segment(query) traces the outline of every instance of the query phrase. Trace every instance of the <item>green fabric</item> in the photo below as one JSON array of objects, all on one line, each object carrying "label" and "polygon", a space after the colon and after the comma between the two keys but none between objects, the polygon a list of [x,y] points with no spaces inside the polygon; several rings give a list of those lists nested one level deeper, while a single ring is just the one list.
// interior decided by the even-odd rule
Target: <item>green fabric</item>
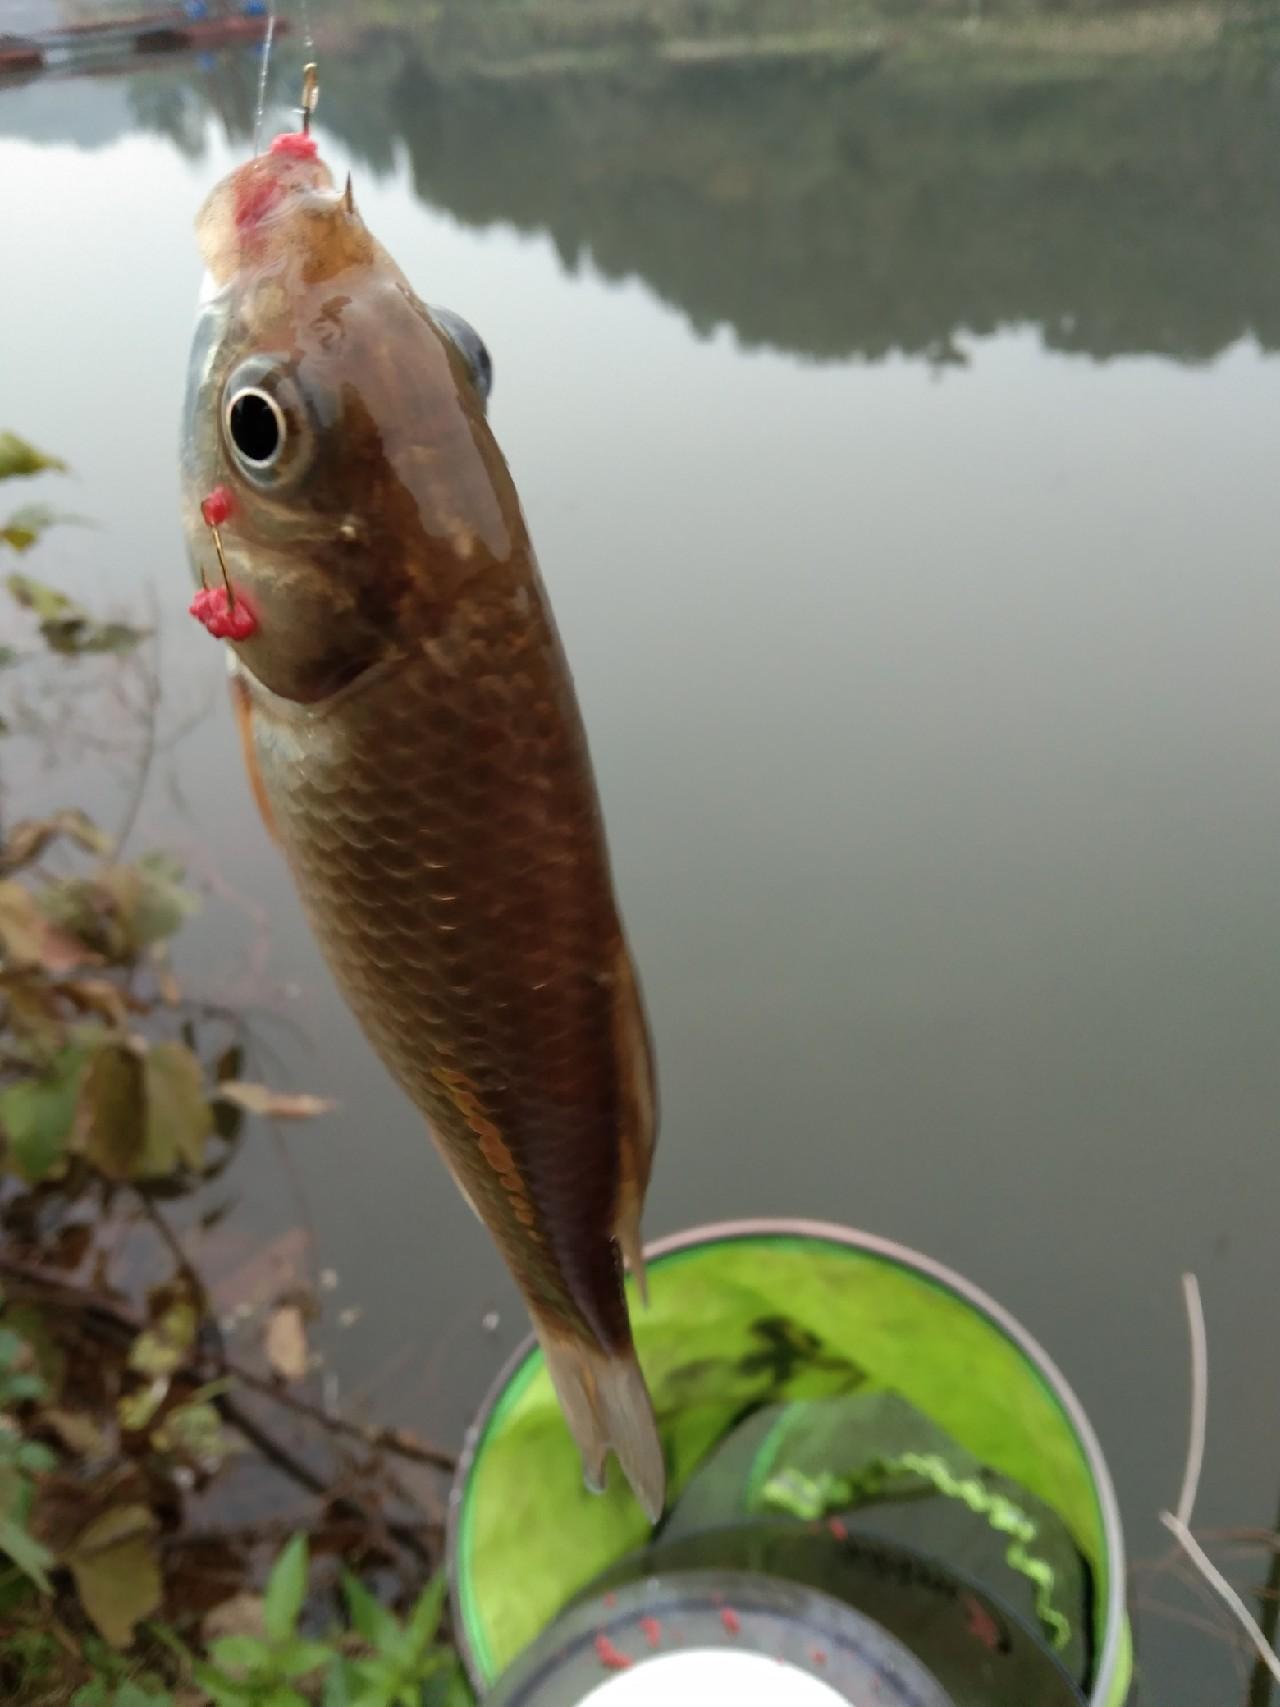
[{"label": "green fabric", "polygon": [[1041,1631],[1074,1677],[1086,1676],[1086,1573],[1077,1546],[1054,1511],[1017,1484],[996,1476],[913,1406],[891,1391],[865,1388],[851,1394],[768,1407],[742,1423],[712,1453],[691,1480],[666,1521],[666,1543],[779,1511],[806,1522],[835,1513],[981,1584]]},{"label": "green fabric", "polygon": [[765,1485],[764,1503],[799,1518],[814,1518],[884,1498],[905,1497],[904,1477],[921,1481],[946,1498],[960,1501],[999,1533],[1011,1537],[1005,1555],[1010,1568],[1028,1579],[1034,1591],[1036,1616],[1051,1645],[1060,1652],[1072,1638],[1071,1620],[1054,1604],[1059,1579],[1052,1564],[1034,1550],[1041,1539],[1039,1528],[1024,1510],[1004,1494],[986,1487],[980,1477],[957,1475],[953,1467],[938,1455],[908,1452],[866,1464],[851,1478],[825,1474],[813,1480],[795,1471],[782,1471]]},{"label": "green fabric", "polygon": [[[945,1288],[885,1258],[813,1237],[761,1235],[680,1250],[650,1266],[650,1308],[632,1304],[636,1339],[666,1447],[672,1501],[738,1417],[751,1406],[852,1392],[866,1385],[894,1389],[985,1465],[1027,1489],[1060,1515],[1079,1548],[1097,1569],[1103,1596],[1100,1520],[1088,1468],[1071,1426],[1038,1373],[994,1326]],[[483,1679],[491,1682],[587,1582],[647,1539],[647,1524],[614,1469],[605,1495],[590,1496],[539,1354],[534,1352],[518,1372],[490,1418],[468,1481],[458,1529],[456,1579],[461,1617]]]}]

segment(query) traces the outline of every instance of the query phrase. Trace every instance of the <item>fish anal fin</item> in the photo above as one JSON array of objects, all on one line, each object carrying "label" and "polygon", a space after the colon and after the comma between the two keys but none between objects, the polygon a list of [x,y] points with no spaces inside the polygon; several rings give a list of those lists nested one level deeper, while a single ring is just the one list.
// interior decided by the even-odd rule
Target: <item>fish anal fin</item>
[{"label": "fish anal fin", "polygon": [[535,1317],[535,1325],[559,1403],[581,1454],[585,1483],[594,1493],[603,1491],[608,1453],[612,1449],[635,1496],[651,1522],[656,1524],[664,1511],[666,1491],[666,1465],[650,1397],[633,1348],[607,1351],[588,1341],[558,1333],[552,1325]]},{"label": "fish anal fin", "polygon": [[620,1080],[619,1182],[614,1234],[627,1267],[635,1279],[642,1300],[647,1304],[648,1292],[644,1262],[641,1220],[656,1142],[657,1103],[651,1041],[639,989],[627,947],[621,943],[614,979],[614,1044]]}]

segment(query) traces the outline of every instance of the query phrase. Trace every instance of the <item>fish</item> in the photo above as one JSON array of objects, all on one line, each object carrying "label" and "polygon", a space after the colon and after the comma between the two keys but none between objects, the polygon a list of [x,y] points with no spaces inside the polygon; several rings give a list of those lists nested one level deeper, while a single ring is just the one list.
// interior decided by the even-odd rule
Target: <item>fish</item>
[{"label": "fish", "polygon": [[181,439],[181,516],[198,592],[191,609],[227,647],[232,698],[251,787],[341,994],[378,1056],[422,1115],[461,1193],[490,1232],[524,1299],[590,1488],[602,1489],[610,1451],[652,1522],[664,1507],[666,1466],[650,1394],[636,1356],[623,1278],[629,1266],[644,1296],[641,1216],[654,1153],[658,1104],[649,1019],[615,895],[610,855],[579,703],[511,473],[488,423],[490,357],[462,317],[427,304],[364,223],[348,180],[339,188],[310,135],[296,132],[240,165],[212,188],[195,221],[205,272],[190,360]]}]

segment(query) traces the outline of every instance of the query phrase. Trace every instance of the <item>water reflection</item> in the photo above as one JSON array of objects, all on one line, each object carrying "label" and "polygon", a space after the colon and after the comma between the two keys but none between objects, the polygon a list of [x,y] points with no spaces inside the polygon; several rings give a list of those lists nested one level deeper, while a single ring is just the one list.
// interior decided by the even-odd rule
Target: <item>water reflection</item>
[{"label": "water reflection", "polygon": [[[1164,1545],[1151,1514],[1173,1497],[1185,1442],[1185,1352],[1176,1275],[1194,1265],[1209,1299],[1216,1405],[1201,1516],[1207,1526],[1271,1517],[1276,1467],[1271,1151],[1280,1092],[1276,633],[1280,619],[1271,449],[1276,431],[1276,255],[1279,156],[1267,58],[1221,36],[1176,55],[1045,55],[1016,69],[978,37],[943,65],[910,43],[837,63],[687,64],[627,45],[587,75],[580,62],[484,73],[459,24],[454,36],[358,28],[322,40],[321,126],[340,170],[350,154],[367,219],[415,279],[482,329],[499,363],[495,418],[530,516],[587,713],[624,900],[655,1017],[666,1115],[648,1230],[743,1213],[827,1214],[892,1233],[974,1275],[1025,1318],[1071,1375],[1104,1435],[1139,1556]],[[491,1253],[324,977],[282,866],[252,814],[216,657],[187,619],[171,456],[199,269],[189,230],[198,199],[249,143],[258,59],[237,55],[0,94],[4,215],[24,249],[0,279],[3,370],[13,423],[69,458],[85,484],[68,503],[102,528],[66,531],[46,572],[86,602],[136,610],[145,578],[158,584],[178,718],[207,692],[219,711],[182,752],[191,819],[156,829],[272,921],[271,975],[298,983],[297,1021],[316,1045],[287,1083],[339,1099],[343,1113],[298,1149],[324,1252],[367,1314],[335,1354],[348,1388],[391,1368],[400,1418],[425,1433],[456,1437],[521,1325]],[[1160,1623],[1145,1644],[1153,1700],[1176,1707],[1240,1700],[1215,1645]],[[240,944],[197,922],[200,978],[238,974]],[[119,800],[58,776],[50,805],[75,797],[114,823]],[[296,40],[275,68],[276,123],[297,94]],[[245,1204],[265,1228],[286,1214],[253,1177]],[[785,352],[742,355],[713,325]],[[963,380],[938,383],[928,367],[964,356]]]},{"label": "water reflection", "polygon": [[[824,359],[921,353],[940,365],[961,360],[960,338],[1029,322],[1050,348],[1100,359],[1143,351],[1198,362],[1251,335],[1267,350],[1280,346],[1280,105],[1258,57],[1229,33],[1144,56],[1082,30],[1079,50],[1014,54],[1002,35],[974,32],[944,61],[910,36],[821,56],[671,58],[645,50],[522,62],[498,76],[461,27],[365,29],[325,55],[321,122],[367,170],[385,175],[403,146],[418,197],[471,225],[503,221],[551,236],[567,268],[587,257],[608,278],[640,277],[704,335],[727,323],[742,342]],[[188,157],[200,155],[211,111],[232,141],[247,147],[254,128],[258,51],[240,49],[133,77],[116,125],[164,134]],[[106,140],[98,105],[64,104],[69,139],[89,145]],[[275,70],[296,76],[295,56],[282,55]],[[276,79],[278,108],[293,95]]]}]

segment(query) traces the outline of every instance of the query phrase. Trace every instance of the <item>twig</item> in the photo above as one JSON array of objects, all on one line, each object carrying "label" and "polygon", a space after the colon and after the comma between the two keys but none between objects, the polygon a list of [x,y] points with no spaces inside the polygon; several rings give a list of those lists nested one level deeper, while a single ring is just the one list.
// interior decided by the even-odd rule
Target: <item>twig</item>
[{"label": "twig", "polygon": [[1171,1513],[1160,1513],[1160,1520],[1175,1538],[1205,1580],[1233,1614],[1254,1647],[1258,1662],[1276,1682],[1280,1682],[1280,1660],[1241,1597],[1208,1557],[1183,1522]]},{"label": "twig", "polygon": [[332,1414],[277,1383],[274,1379],[262,1376],[227,1358],[222,1361],[222,1372],[233,1376],[246,1386],[326,1428],[358,1440],[367,1447],[379,1448],[446,1472],[456,1467],[456,1456],[441,1449],[416,1440],[405,1432],[397,1429],[367,1426]]},{"label": "twig", "polygon": [[[1280,1547],[1276,1543],[1276,1536],[1271,1536],[1272,1555],[1264,1588],[1259,1628],[1270,1654],[1274,1654],[1278,1624],[1280,1624]],[[1260,1652],[1250,1677],[1247,1707],[1270,1707],[1272,1699],[1271,1668]],[[1275,1521],[1280,1530],[1280,1513]]]},{"label": "twig", "polygon": [[1199,1531],[1202,1540],[1235,1546],[1239,1552],[1255,1552],[1260,1549],[1269,1553],[1280,1551],[1280,1532],[1248,1526],[1231,1526],[1215,1529],[1207,1529],[1202,1526]]},{"label": "twig", "polygon": [[[1165,1619],[1209,1636],[1219,1643],[1226,1641],[1243,1681],[1243,1667],[1239,1665],[1244,1651],[1237,1639],[1235,1622],[1228,1616],[1218,1619],[1177,1607],[1151,1596],[1136,1596],[1133,1609],[1144,1614]],[[1225,1610],[1215,1598],[1213,1602],[1214,1607],[1225,1615]]]},{"label": "twig", "polygon": [[1207,1340],[1201,1295],[1196,1277],[1188,1272],[1182,1276],[1185,1306],[1187,1312],[1191,1368],[1191,1400],[1188,1448],[1181,1490],[1176,1509],[1177,1520],[1185,1529],[1191,1522],[1202,1468],[1206,1434],[1208,1378]]},{"label": "twig", "polygon": [[[1189,1529],[1194,1508],[1203,1461],[1207,1421],[1208,1379],[1207,1341],[1200,1290],[1195,1275],[1183,1274],[1183,1284],[1189,1331],[1192,1381],[1191,1409],[1187,1455],[1176,1514],[1162,1511],[1160,1518],[1203,1580],[1232,1614],[1248,1637],[1256,1655],[1247,1707],[1268,1707],[1271,1691],[1269,1679],[1280,1683],[1280,1660],[1273,1645],[1277,1605],[1271,1602],[1266,1609],[1271,1627],[1270,1635],[1263,1630],[1239,1594],[1210,1559]],[[1273,1557],[1272,1574],[1280,1587],[1280,1555]]]},{"label": "twig", "polygon": [[327,1491],[327,1485],[322,1477],[268,1433],[227,1394],[216,1396],[213,1402],[225,1420],[241,1434],[270,1462],[301,1485],[317,1495],[324,1496]]},{"label": "twig", "polygon": [[[201,1386],[217,1375],[231,1375],[241,1384],[327,1430],[358,1440],[364,1446],[386,1451],[445,1472],[455,1469],[455,1455],[418,1440],[399,1429],[371,1427],[331,1414],[279,1384],[274,1378],[263,1376],[223,1354],[211,1354],[206,1363],[193,1359],[186,1362],[175,1373]],[[25,1264],[0,1252],[0,1272],[37,1288],[69,1308],[85,1310],[106,1318],[132,1336],[142,1331],[148,1324],[124,1306],[33,1265]]]},{"label": "twig", "polygon": [[314,1501],[290,1514],[237,1524],[190,1527],[160,1537],[160,1544],[167,1550],[178,1551],[191,1548],[255,1543],[263,1540],[285,1538],[313,1523],[316,1510]]},{"label": "twig", "polygon": [[202,1279],[184,1250],[179,1237],[142,1186],[134,1184],[135,1194],[149,1223],[165,1245],[180,1271],[192,1288],[197,1302],[203,1307],[207,1300],[207,1293]]}]

